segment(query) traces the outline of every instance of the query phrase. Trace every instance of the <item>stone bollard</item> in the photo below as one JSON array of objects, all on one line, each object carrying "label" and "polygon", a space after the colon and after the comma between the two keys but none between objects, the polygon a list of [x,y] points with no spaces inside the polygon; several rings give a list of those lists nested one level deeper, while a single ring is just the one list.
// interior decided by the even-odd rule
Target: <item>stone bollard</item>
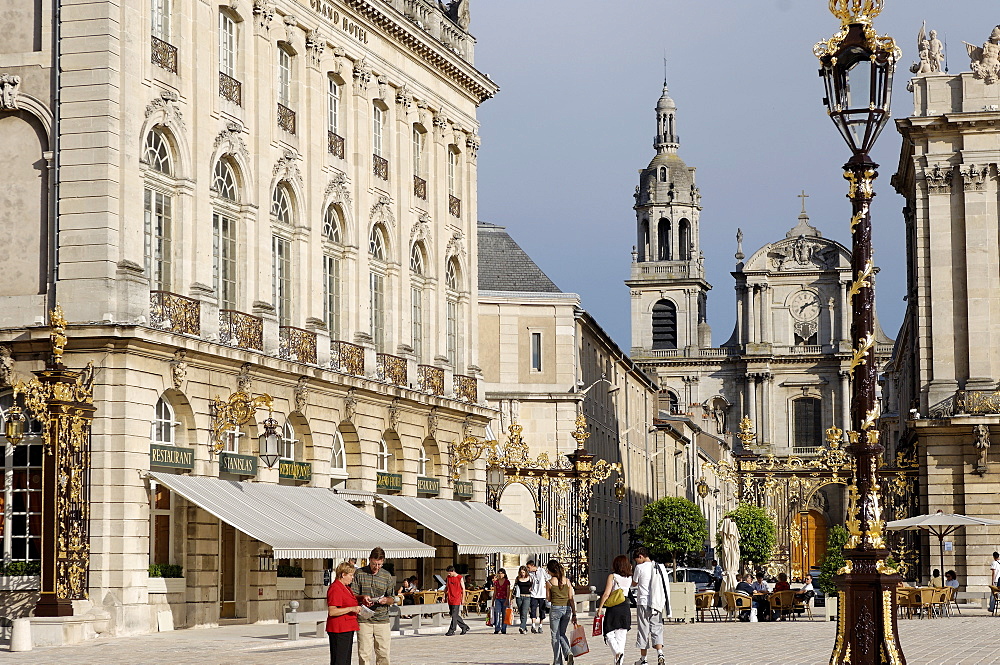
[{"label": "stone bollard", "polygon": [[31,624],[29,618],[21,618],[13,620],[11,639],[9,649],[12,652],[22,652],[32,650]]}]

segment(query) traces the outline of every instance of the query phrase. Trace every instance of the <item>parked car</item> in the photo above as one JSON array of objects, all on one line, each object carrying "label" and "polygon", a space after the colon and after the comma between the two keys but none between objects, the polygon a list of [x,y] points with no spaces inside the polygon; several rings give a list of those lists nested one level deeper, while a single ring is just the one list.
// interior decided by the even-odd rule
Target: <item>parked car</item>
[{"label": "parked car", "polygon": [[674,578],[675,572],[672,568],[668,568],[668,582],[693,582],[695,585],[695,592],[713,591],[715,584],[711,569],[687,567],[678,567],[676,571],[676,581]]}]

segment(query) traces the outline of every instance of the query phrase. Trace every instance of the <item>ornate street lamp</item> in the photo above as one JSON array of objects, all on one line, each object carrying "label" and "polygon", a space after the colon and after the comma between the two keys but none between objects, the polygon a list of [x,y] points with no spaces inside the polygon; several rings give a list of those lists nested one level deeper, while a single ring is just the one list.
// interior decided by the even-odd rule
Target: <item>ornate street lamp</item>
[{"label": "ornate street lamp", "polygon": [[280,457],[279,450],[279,436],[277,430],[279,424],[277,420],[273,418],[273,413],[269,412],[269,417],[262,422],[263,433],[259,435],[259,457],[270,470]]},{"label": "ornate street lamp", "polygon": [[884,0],[830,0],[830,10],[841,22],[840,32],[813,47],[821,65],[820,74],[825,82],[828,113],[854,154],[844,167],[853,213],[851,221],[853,283],[848,294],[852,299],[852,377],[851,418],[848,450],[856,459],[854,483],[848,489],[847,526],[851,536],[845,549],[846,564],[835,578],[842,595],[837,634],[830,665],[845,663],[906,663],[897,640],[895,588],[901,577],[885,563],[889,554],[882,535],[883,521],[877,471],[883,447],[879,442],[875,393],[877,372],[873,350],[875,345],[874,290],[870,206],[878,167],[868,154],[889,118],[892,77],[900,52],[891,36],[878,36],[872,24],[883,8]]},{"label": "ornate street lamp", "polygon": [[696,486],[697,493],[700,498],[705,499],[711,491],[711,489],[703,476],[702,476]]},{"label": "ornate street lamp", "polygon": [[10,444],[16,446],[23,440],[25,433],[25,425],[26,419],[21,408],[14,404],[10,409],[7,415],[4,428],[5,437]]}]

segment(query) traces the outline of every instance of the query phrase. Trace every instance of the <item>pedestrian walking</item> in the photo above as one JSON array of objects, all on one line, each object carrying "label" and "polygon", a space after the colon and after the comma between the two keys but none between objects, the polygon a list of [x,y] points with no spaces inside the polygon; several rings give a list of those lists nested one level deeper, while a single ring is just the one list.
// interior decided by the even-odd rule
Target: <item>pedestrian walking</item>
[{"label": "pedestrian walking", "polygon": [[396,584],[394,575],[384,569],[385,553],[382,548],[376,546],[370,553],[367,566],[356,569],[351,587],[360,604],[373,609],[373,615],[367,618],[359,617],[358,644],[359,665],[389,665],[391,631],[389,607],[395,603],[395,594]]},{"label": "pedestrian walking", "polygon": [[530,576],[533,582],[531,593],[530,610],[530,614],[532,622],[531,633],[543,633],[541,624],[545,617],[547,605],[547,596],[546,585],[547,577],[532,559],[527,562],[527,568]]},{"label": "pedestrian walking", "polygon": [[546,568],[551,577],[546,584],[546,598],[550,604],[550,620],[551,642],[554,660],[553,665],[573,665],[574,659],[571,652],[571,646],[566,633],[571,619],[575,625],[577,620],[573,595],[573,587],[569,579],[566,575],[564,566],[558,560],[552,559],[547,564]]},{"label": "pedestrian walking", "polygon": [[[993,554],[993,560],[990,566],[991,586],[996,587],[1000,586],[1000,552],[994,551]],[[990,592],[989,610],[991,614],[995,611],[996,601],[996,593]]]},{"label": "pedestrian walking", "polygon": [[526,634],[527,630],[527,623],[531,613],[531,606],[533,581],[526,566],[520,566],[517,576],[514,581],[514,587],[516,602],[520,619],[519,634]]},{"label": "pedestrian walking", "polygon": [[612,564],[612,573],[608,576],[605,589],[598,603],[598,614],[603,616],[603,633],[606,644],[611,648],[614,658],[614,665],[622,665],[624,661],[624,654],[627,638],[627,632],[631,627],[631,609],[627,598],[627,594],[632,585],[633,566],[625,555],[617,555]]},{"label": "pedestrian walking", "polygon": [[353,581],[356,569],[352,563],[345,561],[339,564],[335,571],[336,579],[329,585],[327,593],[328,613],[326,628],[330,645],[330,665],[351,665],[354,635],[359,630],[358,613],[362,611],[355,595],[349,588]]},{"label": "pedestrian walking", "polygon": [[505,569],[501,568],[493,579],[492,594],[492,612],[494,631],[495,634],[499,633],[506,634],[507,625],[505,621],[507,608],[510,607],[511,591],[511,584],[507,576]]},{"label": "pedestrian walking", "polygon": [[465,586],[463,577],[457,573],[454,566],[451,565],[446,568],[447,575],[446,580],[446,598],[450,609],[451,623],[446,635],[451,636],[455,634],[456,627],[461,629],[461,635],[465,635],[469,630],[469,626],[466,624],[461,616],[461,611],[464,599]]},{"label": "pedestrian walking", "polygon": [[637,646],[640,650],[640,658],[635,665],[647,665],[647,653],[650,648],[655,648],[657,653],[657,665],[666,665],[663,650],[663,621],[670,616],[669,587],[666,582],[666,572],[661,565],[651,559],[649,552],[645,547],[638,547],[633,555],[637,564],[633,571],[632,584],[636,592]]}]

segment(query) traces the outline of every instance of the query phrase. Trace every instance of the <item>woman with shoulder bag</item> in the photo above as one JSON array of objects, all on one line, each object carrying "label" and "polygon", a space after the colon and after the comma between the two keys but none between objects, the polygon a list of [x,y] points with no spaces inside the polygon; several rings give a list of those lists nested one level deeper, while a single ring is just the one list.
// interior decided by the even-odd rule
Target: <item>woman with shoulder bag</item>
[{"label": "woman with shoulder bag", "polygon": [[534,583],[527,570],[526,566],[520,566],[517,577],[514,581],[515,585],[517,605],[520,616],[520,626],[519,630],[520,634],[527,634],[527,622],[529,618],[532,597],[531,592]]},{"label": "woman with shoulder bag", "polygon": [[501,568],[493,579],[492,590],[493,605],[492,612],[492,617],[494,629],[494,634],[502,633],[506,635],[506,612],[510,604],[511,590],[511,585],[506,573],[505,569]]},{"label": "woman with shoulder bag", "polygon": [[620,555],[613,560],[612,572],[607,579],[606,587],[598,603],[598,614],[603,620],[603,632],[605,641],[611,649],[614,656],[614,665],[621,665],[624,661],[624,652],[627,639],[627,633],[631,626],[631,611],[626,592],[632,586],[632,565],[626,556]]},{"label": "woman with shoulder bag", "polygon": [[564,566],[557,559],[551,559],[546,566],[550,578],[546,585],[546,598],[551,605],[550,616],[551,643],[553,651],[553,665],[573,665],[574,658],[571,652],[571,645],[566,633],[571,620],[576,625],[576,615],[573,591],[573,585],[566,575]]}]

